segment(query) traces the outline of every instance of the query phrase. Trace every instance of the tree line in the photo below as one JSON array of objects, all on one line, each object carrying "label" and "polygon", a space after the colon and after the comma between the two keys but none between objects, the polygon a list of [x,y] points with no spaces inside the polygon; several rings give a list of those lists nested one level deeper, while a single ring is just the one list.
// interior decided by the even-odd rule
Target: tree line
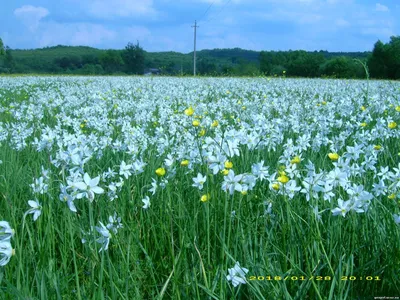
[{"label": "tree line", "polygon": [[[260,52],[236,48],[232,49],[224,49],[202,50],[197,52],[197,74],[207,76],[261,76],[319,77],[338,78],[365,78],[365,72],[363,64],[367,65],[371,77],[382,79],[400,79],[400,36],[392,36],[387,44],[378,40],[374,45],[372,52],[354,52],[346,53],[322,51],[309,52],[301,50],[291,51],[264,51]],[[13,50],[5,46],[0,38],[0,73],[35,73],[97,75],[130,75],[135,74],[142,75],[146,69],[158,69],[163,75],[191,75],[193,71],[192,53],[184,54],[176,52],[147,52],[137,43],[130,43],[122,50],[102,50],[89,47],[82,47],[59,46],[30,50]]]}]

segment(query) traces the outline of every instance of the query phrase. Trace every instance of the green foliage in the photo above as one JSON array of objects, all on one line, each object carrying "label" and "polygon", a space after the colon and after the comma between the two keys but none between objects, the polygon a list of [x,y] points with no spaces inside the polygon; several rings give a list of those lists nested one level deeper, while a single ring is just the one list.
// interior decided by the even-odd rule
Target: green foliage
[{"label": "green foliage", "polygon": [[119,71],[124,64],[124,62],[119,51],[115,50],[107,50],[106,52],[101,55],[99,59],[101,64],[104,68],[107,73],[113,73]]},{"label": "green foliage", "polygon": [[[308,52],[300,50],[301,51],[289,51],[285,52],[281,51],[277,52],[272,51],[268,52],[264,51],[260,52],[260,71],[264,74],[272,76],[281,75],[285,72],[287,76],[302,77],[314,77],[325,76],[339,78],[363,78],[364,73],[361,66],[357,65],[352,58],[365,59],[365,55],[361,53],[357,56],[355,53],[330,53],[322,51]],[[338,56],[340,54],[344,55]]]},{"label": "green foliage", "polygon": [[368,65],[372,78],[379,78],[400,79],[400,36],[392,36],[389,43],[383,44],[380,40],[374,44],[374,48],[372,53],[368,59]]},{"label": "green foliage", "polygon": [[2,40],[0,37],[0,55],[4,55],[5,53],[4,45]]},{"label": "green foliage", "polygon": [[362,66],[352,59],[351,58],[342,56],[343,57],[339,57],[331,59],[321,66],[321,72],[323,75],[335,78],[363,78],[365,75]]},{"label": "green foliage", "polygon": [[[261,74],[270,76],[313,77],[354,78],[364,78],[364,72],[362,67],[353,60],[358,59],[363,62],[368,61],[368,66],[372,78],[382,78],[396,79],[400,78],[400,37],[393,36],[388,44],[378,41],[374,46],[373,52],[334,52],[322,51],[307,52],[302,50],[292,51],[254,51],[237,48],[231,49],[224,49],[202,50],[197,52],[197,74],[201,76],[257,76]],[[193,52],[185,54],[176,52],[147,52],[137,44],[128,43],[124,50],[104,50],[81,46],[75,47],[61,45],[39,49],[27,50],[17,50],[7,51],[0,38],[0,54],[4,54],[0,59],[0,73],[36,73],[93,75],[114,74],[143,74],[145,68],[157,68],[165,75],[193,75]]]},{"label": "green foliage", "polygon": [[126,73],[131,74],[143,74],[144,70],[145,62],[145,54],[143,49],[139,46],[139,42],[138,41],[136,45],[129,43],[128,44],[125,48],[125,49],[122,53],[122,58],[125,64],[125,69]]}]

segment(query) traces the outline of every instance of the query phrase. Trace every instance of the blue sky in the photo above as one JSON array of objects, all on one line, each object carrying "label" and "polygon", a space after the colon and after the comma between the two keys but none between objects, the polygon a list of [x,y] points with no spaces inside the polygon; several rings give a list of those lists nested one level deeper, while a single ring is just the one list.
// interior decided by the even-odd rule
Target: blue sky
[{"label": "blue sky", "polygon": [[83,45],[106,49],[123,49],[128,42],[138,42],[147,51],[175,51],[187,53],[193,50],[193,23],[197,18],[199,27],[197,31],[197,49],[232,48],[237,47],[254,50],[297,50],[301,49],[309,51],[319,50],[338,51],[370,51],[378,39],[387,42],[392,35],[400,35],[400,0],[200,0],[65,0],[61,1],[47,0],[15,0],[2,2],[0,13],[0,36],[5,44],[15,49],[25,49],[61,45]]}]

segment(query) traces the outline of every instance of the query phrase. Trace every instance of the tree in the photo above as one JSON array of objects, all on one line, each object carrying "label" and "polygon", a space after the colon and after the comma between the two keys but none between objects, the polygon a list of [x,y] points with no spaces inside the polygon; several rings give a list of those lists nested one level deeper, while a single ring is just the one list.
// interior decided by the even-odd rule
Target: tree
[{"label": "tree", "polygon": [[5,67],[9,69],[9,72],[13,72],[15,68],[15,62],[11,52],[11,50],[7,45],[5,53],[5,64],[4,62]]},{"label": "tree", "polygon": [[387,76],[386,55],[386,48],[384,44],[379,40],[374,44],[374,48],[373,51],[371,55],[368,59],[368,67],[370,71],[372,77],[377,78],[386,78]]},{"label": "tree", "polygon": [[389,43],[384,44],[379,40],[375,43],[374,48],[372,53],[368,59],[368,66],[370,71],[371,77],[379,78],[400,79],[400,36],[392,36]]},{"label": "tree", "polygon": [[135,45],[131,43],[128,43],[126,47],[122,54],[122,57],[125,64],[125,71],[129,74],[143,74],[144,72],[145,58],[145,53],[143,49],[139,46],[139,42],[138,41],[136,45]]},{"label": "tree", "polygon": [[0,39],[0,56],[3,55],[5,55],[5,50],[3,42],[1,38]]},{"label": "tree", "polygon": [[119,51],[113,50],[107,50],[106,52],[101,55],[99,59],[102,66],[106,73],[114,73],[119,71],[120,72],[124,63],[123,59],[122,59],[120,54]]}]

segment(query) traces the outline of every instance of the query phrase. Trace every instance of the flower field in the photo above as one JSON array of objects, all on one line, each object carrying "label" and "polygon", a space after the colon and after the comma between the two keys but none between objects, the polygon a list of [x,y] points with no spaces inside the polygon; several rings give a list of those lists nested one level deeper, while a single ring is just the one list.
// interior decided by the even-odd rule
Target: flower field
[{"label": "flower field", "polygon": [[0,299],[360,299],[365,296],[400,296],[400,82],[382,81],[311,80],[279,78],[241,78],[47,77],[0,77]]}]

